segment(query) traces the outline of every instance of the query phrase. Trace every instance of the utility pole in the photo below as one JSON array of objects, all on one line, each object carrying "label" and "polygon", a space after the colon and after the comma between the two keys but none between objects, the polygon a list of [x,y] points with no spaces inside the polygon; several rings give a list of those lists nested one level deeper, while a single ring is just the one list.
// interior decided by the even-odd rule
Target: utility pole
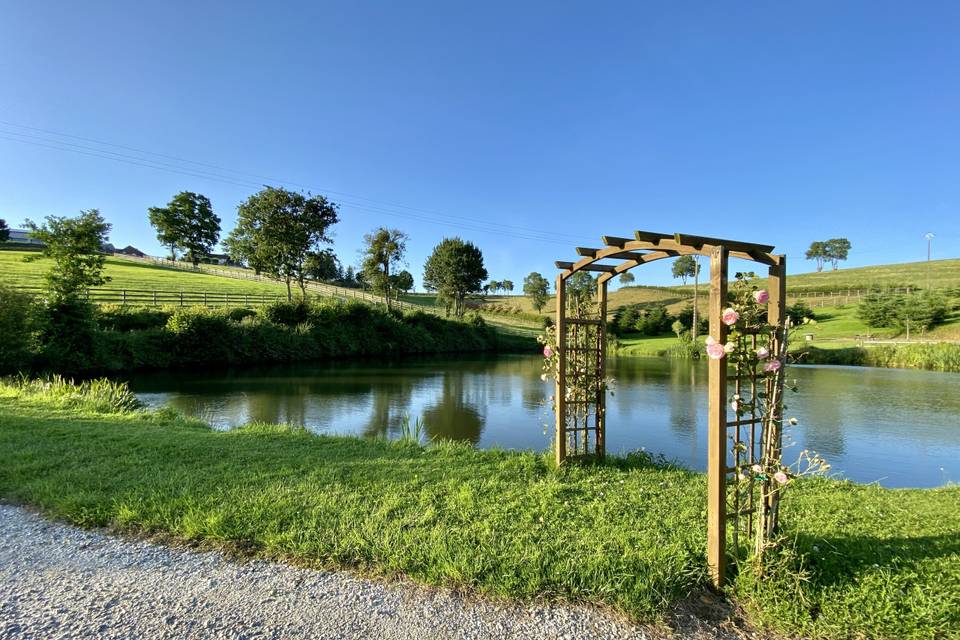
[{"label": "utility pole", "polygon": [[936,236],[931,232],[925,233],[925,237],[928,243],[927,271],[927,289],[930,290],[930,267],[932,248],[932,239]]}]

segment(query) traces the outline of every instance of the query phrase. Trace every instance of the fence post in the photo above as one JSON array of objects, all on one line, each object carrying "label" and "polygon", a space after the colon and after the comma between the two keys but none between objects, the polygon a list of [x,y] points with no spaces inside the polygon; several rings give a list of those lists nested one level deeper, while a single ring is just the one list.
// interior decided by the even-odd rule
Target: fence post
[{"label": "fence post", "polygon": [[157,306],[157,291],[155,288],[153,291],[153,306]]},{"label": "fence post", "polygon": [[203,303],[206,308],[208,305],[207,297],[207,293],[205,290],[203,293]]},{"label": "fence post", "polygon": [[124,288],[122,291],[122,306],[125,306],[126,304],[126,291]]},{"label": "fence post", "polygon": [[184,305],[183,294],[183,290],[181,289],[179,293],[180,305],[182,308]]}]

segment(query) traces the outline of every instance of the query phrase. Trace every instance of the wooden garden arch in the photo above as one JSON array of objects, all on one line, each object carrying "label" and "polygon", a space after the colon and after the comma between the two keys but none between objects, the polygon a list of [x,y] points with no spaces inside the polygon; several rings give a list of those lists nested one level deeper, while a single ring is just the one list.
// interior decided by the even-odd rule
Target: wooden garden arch
[{"label": "wooden garden arch", "polygon": [[[605,378],[607,302],[607,284],[611,278],[653,261],[687,255],[708,256],[710,260],[709,313],[709,335],[721,345],[727,341],[728,328],[721,320],[723,309],[727,306],[728,262],[731,256],[768,266],[768,323],[775,328],[774,340],[785,340],[786,267],[785,256],[772,253],[774,246],[700,236],[635,231],[634,238],[602,236],[603,248],[576,247],[580,260],[573,262],[556,261],[556,267],[561,270],[556,281],[556,342],[558,362],[555,391],[555,454],[558,465],[569,459],[589,457],[602,458],[605,452]],[[728,514],[727,487],[731,474],[728,458],[727,438],[732,427],[739,441],[742,427],[750,427],[751,435],[758,418],[742,420],[738,414],[734,421],[727,421],[728,391],[728,361],[710,359],[709,364],[708,409],[708,563],[713,583],[722,587],[727,565],[727,524],[734,520],[734,537],[739,527],[738,520],[748,513],[738,507]],[[571,315],[568,308],[567,281],[578,272],[598,272],[596,313]],[[568,377],[587,374],[598,384],[585,395],[576,398],[568,394]]]}]

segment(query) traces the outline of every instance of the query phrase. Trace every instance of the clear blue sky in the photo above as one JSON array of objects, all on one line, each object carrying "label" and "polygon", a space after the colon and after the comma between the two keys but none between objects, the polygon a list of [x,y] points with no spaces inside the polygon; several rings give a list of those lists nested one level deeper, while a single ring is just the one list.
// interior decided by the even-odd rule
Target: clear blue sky
[{"label": "clear blue sky", "polygon": [[[600,234],[626,235],[635,229],[693,233],[772,243],[790,256],[791,272],[812,270],[801,254],[811,240],[846,235],[853,243],[850,266],[926,258],[925,231],[935,232],[934,257],[960,257],[960,4],[953,2],[869,2],[744,3],[442,2],[207,3],[1,2],[0,11],[0,216],[13,223],[97,207],[114,226],[111,240],[161,253],[145,213],[183,189],[208,194],[228,231],[233,226],[236,205],[265,183],[307,188],[344,203],[334,246],[345,263],[356,263],[362,234],[382,224],[409,232],[409,268],[418,278],[432,245],[452,234],[472,240],[483,249],[491,277],[519,281],[533,269],[552,277],[554,259],[571,259],[576,245],[596,245]],[[640,283],[669,283],[668,264],[635,272]]]}]

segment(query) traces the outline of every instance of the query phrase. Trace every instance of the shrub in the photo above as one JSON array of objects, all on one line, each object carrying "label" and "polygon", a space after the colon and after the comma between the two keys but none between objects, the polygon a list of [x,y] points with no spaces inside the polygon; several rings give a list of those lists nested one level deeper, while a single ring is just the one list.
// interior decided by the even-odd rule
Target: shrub
[{"label": "shrub", "polygon": [[0,386],[13,389],[19,397],[42,399],[57,406],[106,413],[125,413],[141,408],[141,404],[125,382],[117,382],[106,379],[91,380],[78,383],[58,375],[39,379],[17,378],[0,381]]},{"label": "shrub", "polygon": [[0,285],[0,372],[15,372],[29,369],[35,342],[34,332],[36,320],[36,305],[30,295]]},{"label": "shrub", "polygon": [[41,369],[74,375],[95,367],[98,360],[96,317],[94,306],[85,301],[74,298],[64,298],[48,302],[43,308],[39,334],[39,363]]},{"label": "shrub", "polygon": [[97,324],[104,329],[123,332],[163,328],[166,324],[172,312],[168,309],[161,309],[149,307],[135,307],[119,305],[102,305],[97,312]]},{"label": "shrub", "polygon": [[176,310],[167,321],[166,330],[175,338],[173,342],[176,360],[181,363],[229,363],[234,350],[232,326],[225,311],[213,310],[202,307],[189,307]]},{"label": "shrub", "polygon": [[307,320],[310,306],[306,301],[300,300],[290,302],[286,301],[278,301],[260,308],[261,315],[270,322],[290,327],[295,326]]},{"label": "shrub", "polygon": [[804,323],[805,320],[815,320],[815,315],[812,309],[802,300],[797,300],[794,304],[787,307],[786,310],[787,317],[791,320],[792,325],[796,326]]}]

